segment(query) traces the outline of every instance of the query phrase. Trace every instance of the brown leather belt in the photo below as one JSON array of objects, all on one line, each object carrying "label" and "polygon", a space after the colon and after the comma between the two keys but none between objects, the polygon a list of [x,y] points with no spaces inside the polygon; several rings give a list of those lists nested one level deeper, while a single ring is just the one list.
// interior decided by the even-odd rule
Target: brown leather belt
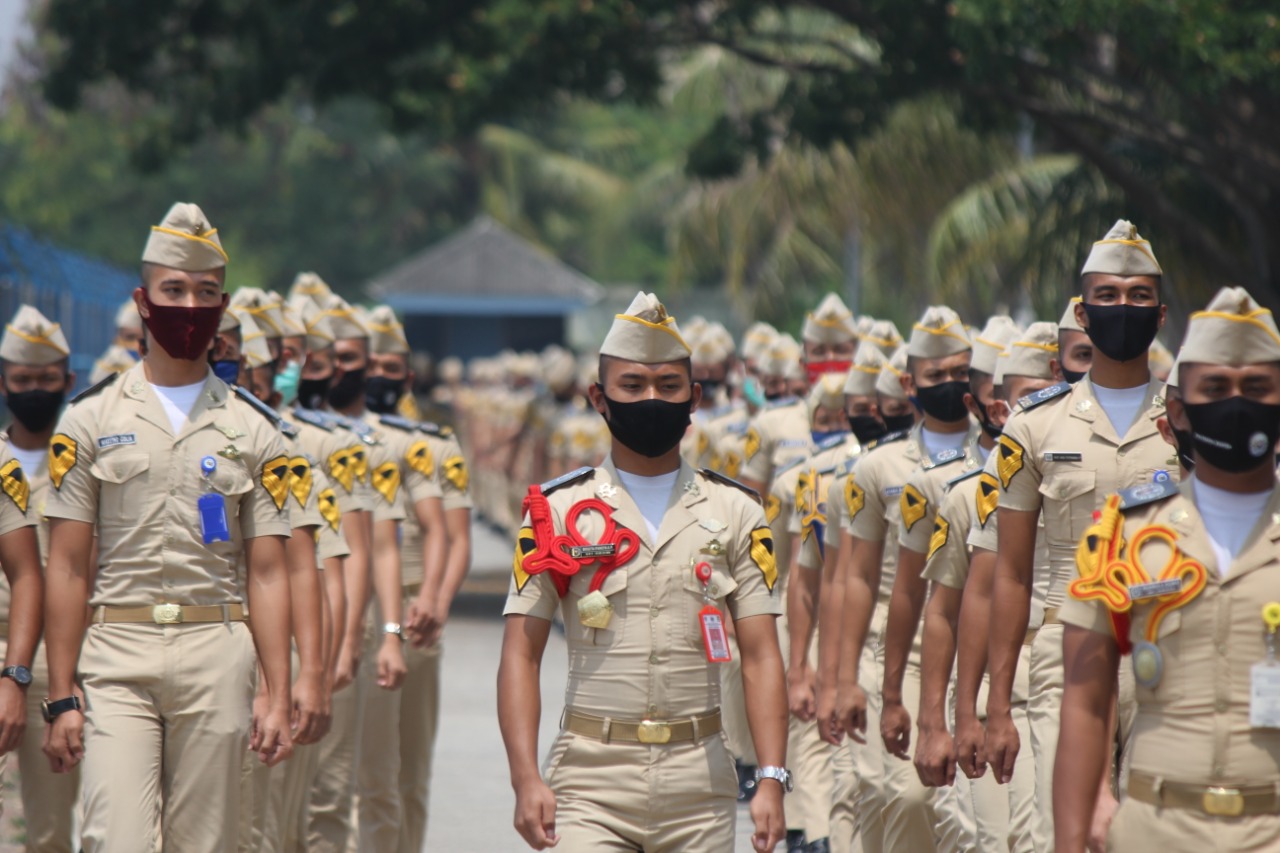
[{"label": "brown leather belt", "polygon": [[584,714],[567,708],[563,716],[562,728],[575,734],[604,742],[659,744],[690,742],[719,733],[722,729],[721,714],[719,708],[703,715],[672,720],[623,720]]},{"label": "brown leather belt", "polygon": [[150,623],[164,625],[190,623],[242,622],[246,619],[244,606],[238,602],[222,605],[192,605],[160,604],[152,606],[126,607],[100,606],[93,611],[92,619],[93,623]]},{"label": "brown leather belt", "polygon": [[1207,786],[1170,782],[1156,776],[1138,771],[1131,771],[1127,788],[1128,796],[1150,805],[1188,810],[1219,817],[1229,817],[1272,814],[1280,814],[1280,783],[1240,786]]}]

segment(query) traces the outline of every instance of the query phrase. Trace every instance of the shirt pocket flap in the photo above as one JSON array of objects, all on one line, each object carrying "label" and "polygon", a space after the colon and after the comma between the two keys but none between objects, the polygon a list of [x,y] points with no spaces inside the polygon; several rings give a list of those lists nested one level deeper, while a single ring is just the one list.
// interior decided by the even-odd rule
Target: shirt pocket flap
[{"label": "shirt pocket flap", "polygon": [[1039,491],[1045,498],[1062,502],[1067,502],[1093,491],[1096,486],[1096,472],[1091,470],[1060,471],[1047,477],[1039,485]]},{"label": "shirt pocket flap", "polygon": [[696,565],[687,569],[685,574],[683,586],[685,590],[692,592],[701,597],[704,593],[714,599],[725,598],[737,589],[738,583],[734,577],[724,568],[712,563],[712,570],[710,578],[705,585],[697,575]]},{"label": "shirt pocket flap", "polygon": [[116,484],[122,484],[146,472],[150,465],[150,458],[148,453],[124,451],[104,454],[96,459],[90,469],[91,474],[101,481]]},{"label": "shirt pocket flap", "polygon": [[209,477],[209,483],[217,493],[225,495],[240,495],[248,493],[253,487],[253,479],[243,467],[237,464],[221,463]]}]

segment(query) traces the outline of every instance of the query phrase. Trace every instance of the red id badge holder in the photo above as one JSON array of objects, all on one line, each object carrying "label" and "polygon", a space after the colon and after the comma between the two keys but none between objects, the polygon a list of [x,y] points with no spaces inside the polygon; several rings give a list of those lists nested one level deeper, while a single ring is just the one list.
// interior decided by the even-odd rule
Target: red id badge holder
[{"label": "red id badge holder", "polygon": [[723,614],[714,604],[707,589],[711,576],[711,567],[709,563],[703,562],[698,564],[695,570],[697,578],[703,584],[705,605],[699,613],[698,618],[704,644],[704,651],[709,662],[716,663],[730,662],[731,656]]}]

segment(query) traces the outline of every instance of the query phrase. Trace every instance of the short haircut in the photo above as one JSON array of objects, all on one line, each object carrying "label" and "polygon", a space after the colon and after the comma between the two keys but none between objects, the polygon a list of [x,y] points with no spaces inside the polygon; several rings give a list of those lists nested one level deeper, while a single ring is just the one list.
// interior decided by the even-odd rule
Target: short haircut
[{"label": "short haircut", "polygon": [[975,400],[980,400],[980,389],[987,383],[993,383],[994,375],[985,371],[975,369],[971,367],[969,374],[969,389]]},{"label": "short haircut", "polygon": [[[607,375],[607,368],[612,363],[626,360],[619,357],[601,354],[598,361],[598,383],[602,386],[605,384]],[[679,364],[683,366],[686,374],[692,384],[692,363],[691,358],[685,358],[671,363]]]}]

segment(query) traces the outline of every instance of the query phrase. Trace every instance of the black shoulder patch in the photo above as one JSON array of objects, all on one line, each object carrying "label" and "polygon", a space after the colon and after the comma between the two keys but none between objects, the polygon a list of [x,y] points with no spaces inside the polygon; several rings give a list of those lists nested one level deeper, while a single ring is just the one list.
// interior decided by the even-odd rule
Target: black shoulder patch
[{"label": "black shoulder patch", "polygon": [[297,436],[297,429],[291,424],[287,424],[278,413],[240,385],[231,385],[233,394],[260,414],[281,431],[291,438]]},{"label": "black shoulder patch", "polygon": [[711,480],[740,490],[752,497],[756,502],[761,502],[761,498],[758,492],[738,481],[707,468],[701,468],[698,473]]},{"label": "black shoulder patch", "polygon": [[1174,496],[1179,493],[1179,485],[1169,480],[1141,484],[1118,492],[1121,499],[1119,509],[1123,511],[1154,503]]},{"label": "black shoulder patch", "polygon": [[980,467],[975,467],[947,481],[945,485],[945,489],[949,490],[959,483],[965,480],[975,476],[981,473],[983,469]]},{"label": "black shoulder patch", "polygon": [[1019,398],[1018,405],[1022,411],[1026,411],[1069,392],[1073,386],[1066,382],[1060,382]]},{"label": "black shoulder patch", "polygon": [[317,410],[307,409],[299,407],[292,410],[293,416],[298,420],[328,432],[332,432],[336,428],[337,424],[324,413]]},{"label": "black shoulder patch", "polygon": [[74,404],[93,396],[99,393],[116,381],[121,374],[119,373],[113,373],[75,396],[70,400],[70,404]]},{"label": "black shoulder patch", "polygon": [[891,432],[869,443],[865,449],[869,451],[884,445],[900,441],[907,438],[910,434],[910,430],[898,430],[900,431]]},{"label": "black shoulder patch", "polygon": [[585,466],[541,484],[540,489],[543,495],[545,496],[562,487],[573,483],[583,479],[593,473],[595,469],[589,466]]},{"label": "black shoulder patch", "polygon": [[924,466],[927,470],[955,462],[965,458],[965,452],[963,448],[944,448],[929,456]]}]

